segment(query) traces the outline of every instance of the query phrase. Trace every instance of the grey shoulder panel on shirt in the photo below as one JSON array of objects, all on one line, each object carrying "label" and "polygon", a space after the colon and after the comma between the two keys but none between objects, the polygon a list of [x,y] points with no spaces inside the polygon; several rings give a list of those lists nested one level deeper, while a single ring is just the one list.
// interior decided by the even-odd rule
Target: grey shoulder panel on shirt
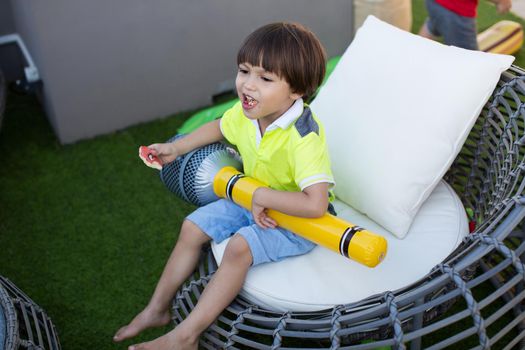
[{"label": "grey shoulder panel on shirt", "polygon": [[309,107],[305,107],[303,112],[301,116],[297,119],[294,125],[301,137],[305,137],[307,135],[311,132],[313,132],[319,135],[319,126],[313,117],[312,113]]}]

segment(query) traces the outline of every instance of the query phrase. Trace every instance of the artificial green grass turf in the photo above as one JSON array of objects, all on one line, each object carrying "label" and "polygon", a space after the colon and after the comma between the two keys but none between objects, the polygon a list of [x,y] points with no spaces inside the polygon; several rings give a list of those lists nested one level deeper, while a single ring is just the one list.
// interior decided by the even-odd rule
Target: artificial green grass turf
[{"label": "artificial green grass turf", "polygon": [[[158,179],[158,172],[143,166],[136,154],[139,145],[167,139],[175,132],[189,114],[183,114],[130,128],[123,131],[66,146],[59,145],[38,103],[32,97],[10,94],[3,127],[0,133],[1,164],[0,173],[0,274],[9,278],[45,309],[57,327],[63,349],[122,349],[126,346],[112,344],[111,339],[117,328],[126,323],[147,303],[173,245],[182,219],[193,208],[168,192]],[[499,16],[492,5],[481,2],[479,10],[479,31],[504,18],[523,21],[512,15]],[[426,15],[423,0],[413,1],[413,31],[417,32]],[[167,332],[168,328],[146,332],[135,341],[150,339]],[[523,48],[517,55],[516,65],[525,66]]]},{"label": "artificial green grass turf", "polygon": [[[2,166],[0,170],[0,273],[10,279],[46,310],[56,325],[64,349],[112,349],[111,338],[118,327],[131,319],[147,302],[175,240],[181,220],[193,208],[169,193],[158,179],[158,172],[144,166],[137,156],[138,145],[169,138],[171,130],[177,130],[184,116],[162,120],[69,146],[59,146],[38,104],[31,97],[9,94],[3,129],[0,134],[0,148],[2,155]],[[158,331],[141,338],[149,339],[162,333]]]}]

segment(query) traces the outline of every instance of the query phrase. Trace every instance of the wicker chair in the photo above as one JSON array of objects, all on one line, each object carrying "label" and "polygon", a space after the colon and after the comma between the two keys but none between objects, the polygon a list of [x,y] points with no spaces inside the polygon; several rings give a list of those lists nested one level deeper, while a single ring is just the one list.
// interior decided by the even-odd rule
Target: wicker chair
[{"label": "wicker chair", "polygon": [[0,275],[0,349],[6,350],[25,349],[54,350],[60,350],[61,348],[57,334],[54,326],[50,319],[42,309],[9,280]]},{"label": "wicker chair", "polygon": [[[515,66],[503,74],[491,98],[484,108],[460,154],[445,177],[459,194],[465,207],[473,210],[476,229],[450,256],[428,273],[426,277],[402,289],[371,296],[361,301],[316,312],[274,312],[253,304],[241,297],[236,298],[201,338],[201,347],[209,349],[221,348],[238,349],[272,349],[311,348],[374,349],[390,346],[395,349],[441,349],[447,347],[455,349],[512,349],[525,347],[525,270],[521,257],[525,251],[524,233],[519,224],[525,216],[524,179],[525,163],[525,71]],[[208,249],[196,271],[177,293],[172,305],[174,323],[178,324],[189,314],[217,267],[215,260]]]}]

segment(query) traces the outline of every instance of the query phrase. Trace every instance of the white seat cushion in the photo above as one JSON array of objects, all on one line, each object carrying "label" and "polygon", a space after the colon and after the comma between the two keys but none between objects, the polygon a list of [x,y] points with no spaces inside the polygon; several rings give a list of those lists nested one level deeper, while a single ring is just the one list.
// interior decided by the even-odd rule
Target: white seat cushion
[{"label": "white seat cushion", "polygon": [[[468,223],[464,209],[458,197],[449,185],[442,180],[421,207],[406,237],[402,240],[395,237],[380,226],[337,199],[334,204],[339,217],[382,235],[388,240],[388,252],[385,260],[375,268],[369,268],[346,258],[321,246],[316,247],[312,252],[298,257],[292,257],[279,262],[260,265],[252,268],[248,273],[241,295],[258,304],[271,310],[313,311],[329,308],[335,305],[355,302],[375,294],[404,287],[423,277],[453,251],[468,232]],[[212,243],[212,251],[216,259],[220,264],[227,242],[219,244]]]}]

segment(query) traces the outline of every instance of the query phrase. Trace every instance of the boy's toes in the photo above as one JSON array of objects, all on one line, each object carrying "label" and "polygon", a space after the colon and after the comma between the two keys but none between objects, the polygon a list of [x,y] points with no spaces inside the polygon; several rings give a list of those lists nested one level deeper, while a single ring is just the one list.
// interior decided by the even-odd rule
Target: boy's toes
[{"label": "boy's toes", "polygon": [[113,338],[114,343],[115,342],[119,342],[129,338],[133,337],[139,333],[140,332],[135,330],[129,325],[128,325],[121,327],[115,334]]},{"label": "boy's toes", "polygon": [[118,342],[124,340],[124,335],[126,332],[127,326],[123,326],[117,331],[113,337],[113,341]]},{"label": "boy's toes", "polygon": [[171,318],[169,312],[170,311],[156,312],[150,310],[152,309],[145,309],[140,313],[128,324],[120,328],[116,333],[113,338],[113,342],[118,342],[134,337],[140,333],[144,330],[149,328],[163,326],[169,323]]},{"label": "boy's toes", "polygon": [[145,350],[147,349],[146,344],[148,343],[143,343],[139,344],[135,344],[128,347],[128,350]]}]

